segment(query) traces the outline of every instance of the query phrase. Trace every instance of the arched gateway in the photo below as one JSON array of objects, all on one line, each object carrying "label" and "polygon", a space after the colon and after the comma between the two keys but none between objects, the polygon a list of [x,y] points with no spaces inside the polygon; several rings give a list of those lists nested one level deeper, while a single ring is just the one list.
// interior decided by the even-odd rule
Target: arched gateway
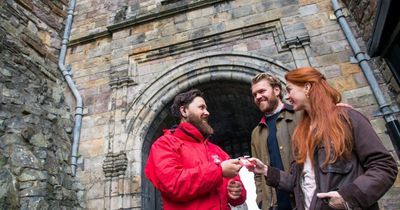
[{"label": "arched gateway", "polygon": [[127,114],[128,124],[127,129],[129,133],[125,148],[127,150],[141,151],[142,203],[142,209],[161,209],[160,196],[145,176],[143,172],[151,145],[157,137],[161,136],[163,128],[168,128],[177,123],[169,114],[169,108],[175,95],[181,92],[194,88],[202,90],[205,94],[210,113],[210,124],[215,130],[213,141],[234,157],[250,153],[250,136],[252,128],[257,124],[261,116],[253,101],[250,91],[251,78],[258,73],[266,71],[276,75],[281,79],[288,70],[280,62],[250,53],[239,53],[214,52],[201,55],[173,66],[160,75],[144,90],[129,107]]}]

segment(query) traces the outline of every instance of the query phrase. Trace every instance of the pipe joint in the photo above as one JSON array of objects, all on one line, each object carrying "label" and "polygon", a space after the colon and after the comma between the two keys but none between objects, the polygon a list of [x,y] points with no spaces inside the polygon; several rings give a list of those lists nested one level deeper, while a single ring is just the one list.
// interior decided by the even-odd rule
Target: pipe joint
[{"label": "pipe joint", "polygon": [[62,72],[64,76],[64,78],[67,76],[73,77],[73,73],[70,65],[68,65],[64,68],[66,69]]},{"label": "pipe joint", "polygon": [[75,116],[83,116],[83,113],[77,113],[79,112],[75,113]]},{"label": "pipe joint", "polygon": [[341,18],[345,18],[344,14],[343,13],[342,8],[337,8],[339,9],[335,9],[334,12],[335,15],[337,20],[339,20]]}]

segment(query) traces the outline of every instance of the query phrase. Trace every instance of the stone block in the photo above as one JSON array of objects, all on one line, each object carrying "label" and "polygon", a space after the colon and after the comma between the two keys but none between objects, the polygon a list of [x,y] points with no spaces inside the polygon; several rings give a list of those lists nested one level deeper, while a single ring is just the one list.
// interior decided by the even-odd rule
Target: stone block
[{"label": "stone block", "polygon": [[187,13],[187,19],[190,20],[201,17],[202,15],[201,10],[193,10],[188,12]]},{"label": "stone block", "polygon": [[126,47],[127,42],[128,42],[126,38],[122,38],[120,39],[113,39],[111,43],[110,42],[111,46],[111,50],[114,50],[124,48],[125,45]]},{"label": "stone block", "polygon": [[340,30],[336,31],[334,31],[328,32],[323,35],[324,41],[328,43],[344,40],[345,40],[345,38],[344,33]]},{"label": "stone block", "polygon": [[141,177],[137,175],[138,176],[132,176],[128,183],[130,183],[129,189],[130,190],[126,192],[135,193],[140,193],[141,189]]},{"label": "stone block", "polygon": [[92,49],[88,51],[88,57],[89,59],[94,58],[99,56],[103,56],[107,55],[111,53],[111,45],[102,45],[104,46],[100,46],[96,48]]},{"label": "stone block", "polygon": [[356,97],[348,98],[348,102],[351,104],[354,104],[355,107],[366,106],[368,106],[376,104],[376,101],[373,95],[369,94],[370,95],[365,95]]},{"label": "stone block", "polygon": [[294,17],[292,16],[298,15],[298,5],[287,5],[289,6],[284,6],[278,9],[281,11],[282,17]]},{"label": "stone block", "polygon": [[346,62],[348,62],[350,58],[351,52],[345,51],[347,52],[335,53],[325,55],[317,56],[316,55],[316,60],[320,66],[327,66],[341,63]]},{"label": "stone block", "polygon": [[187,17],[185,13],[181,13],[183,14],[179,14],[173,17],[174,22],[175,24],[185,22],[187,21]]},{"label": "stone block", "polygon": [[307,54],[306,56],[305,52],[303,48],[293,48],[295,49],[291,49],[292,55],[293,53],[293,58],[296,60],[307,59]]},{"label": "stone block", "polygon": [[215,9],[214,7],[209,7],[201,9],[201,13],[203,17],[208,16],[215,14],[216,14]]},{"label": "stone block", "polygon": [[342,73],[339,66],[337,65],[333,65],[331,66],[321,67],[319,68],[320,72],[324,74],[327,79],[328,79],[341,76],[342,74],[340,73]]},{"label": "stone block", "polygon": [[93,26],[96,28],[106,27],[107,25],[108,16],[104,15],[100,15],[102,16],[97,16],[94,21],[95,25]]},{"label": "stone block", "polygon": [[315,15],[312,17],[316,17],[309,20],[306,20],[305,23],[307,29],[310,30],[319,29],[324,26],[324,22],[321,18],[317,18]]},{"label": "stone block", "polygon": [[354,64],[347,62],[348,63],[343,63],[339,64],[341,71],[342,69],[342,74],[345,75],[349,75],[361,72],[361,70],[358,64]]},{"label": "stone block", "polygon": [[305,35],[307,35],[307,31],[304,24],[302,23],[292,23],[294,24],[290,24],[282,27],[286,36],[286,38],[290,39],[291,38],[296,38],[297,36],[301,37]]},{"label": "stone block", "polygon": [[395,94],[398,93],[396,94],[400,93],[400,87],[398,82],[397,84],[397,81],[393,76],[389,82],[389,87]]},{"label": "stone block", "polygon": [[219,23],[223,22],[228,21],[232,18],[232,14],[228,12],[220,12],[222,13],[217,13],[211,16],[211,23]]},{"label": "stone block", "polygon": [[331,12],[333,11],[332,6],[332,5],[331,1],[320,1],[316,2],[321,12]]},{"label": "stone block", "polygon": [[[160,34],[159,30],[157,29],[156,29],[149,31],[145,32],[145,42],[151,41],[157,38]],[[176,29],[179,31],[179,28]]]},{"label": "stone block", "polygon": [[[106,131],[107,129],[103,126],[98,126],[94,127],[85,129],[82,129],[81,140],[82,141],[87,141],[93,139],[104,139],[106,136]],[[88,105],[87,107],[90,109],[91,106]]]},{"label": "stone block", "polygon": [[135,35],[142,34],[147,32],[152,31],[158,28],[159,26],[160,28],[160,26],[156,24],[158,23],[145,23],[147,24],[142,24],[135,27],[131,29],[130,28],[130,33]]},{"label": "stone block", "polygon": [[93,157],[101,155],[105,153],[104,142],[105,144],[105,139],[101,138],[99,139],[95,139],[91,138],[91,139],[86,141],[82,141],[80,144],[80,154],[86,157]]},{"label": "stone block", "polygon": [[279,2],[277,1],[262,1],[261,3],[257,4],[256,5],[256,11],[259,12],[264,12],[272,10],[279,9]]},{"label": "stone block", "polygon": [[216,11],[216,13],[222,12],[229,11],[232,9],[231,3],[229,2],[224,2],[217,4],[214,6]]},{"label": "stone block", "polygon": [[365,116],[366,116],[368,120],[372,120],[376,118],[375,117],[374,115],[379,111],[379,106],[378,108],[377,103],[373,104],[375,105],[366,106],[362,105],[363,106],[359,106],[359,108],[355,108],[356,110],[360,112]]},{"label": "stone block", "polygon": [[393,74],[389,67],[388,68],[385,64],[385,66],[383,66],[380,68],[380,72],[381,72],[385,80],[386,81],[390,81],[390,80],[393,76]]},{"label": "stone block", "polygon": [[[87,210],[98,210],[99,208],[103,209],[104,207],[105,199],[103,198],[99,198],[97,199],[88,199],[86,200],[87,204]],[[103,190],[102,188],[101,190]]]},{"label": "stone block", "polygon": [[356,73],[352,75],[358,86],[361,87],[368,86],[368,82],[363,73],[361,72],[357,73]]},{"label": "stone block", "polygon": [[[110,80],[109,78],[100,78],[98,79],[94,79],[84,83],[80,85],[80,88],[88,89],[92,89],[97,87],[97,91],[98,91],[98,87],[104,85],[109,85],[107,84],[111,81]],[[95,93],[94,91],[93,93]]]},{"label": "stone block", "polygon": [[199,28],[206,26],[211,24],[211,18],[209,17],[201,17],[191,20],[191,25],[192,29]]},{"label": "stone block", "polygon": [[284,53],[280,53],[276,55],[271,56],[269,57],[277,61],[284,63],[289,63],[293,62],[293,58],[291,54],[291,52],[282,52]]},{"label": "stone block", "polygon": [[248,51],[247,45],[244,43],[239,43],[241,44],[234,45],[233,48],[234,51],[240,51],[244,52]]},{"label": "stone block", "polygon": [[125,29],[126,30],[115,31],[112,35],[112,39],[115,40],[122,39],[127,37],[130,36],[131,32],[131,30]]},{"label": "stone block", "polygon": [[370,122],[374,129],[377,134],[384,134],[386,130],[385,124],[385,120],[381,117],[377,118],[376,118],[370,121]]},{"label": "stone block", "polygon": [[296,65],[296,67],[309,67],[310,65],[309,61],[307,60],[309,59],[299,59],[295,61]]},{"label": "stone block", "polygon": [[204,37],[204,36],[210,32],[210,28],[206,27],[202,27],[204,28],[199,28],[195,30],[192,31],[190,35],[189,34],[190,39],[195,39]]},{"label": "stone block", "polygon": [[247,49],[250,51],[254,51],[260,49],[260,42],[259,40],[255,40],[252,42],[247,43]]},{"label": "stone block", "polygon": [[357,87],[357,85],[353,78],[353,77],[342,76],[340,77],[333,78],[329,80],[328,80],[331,85],[340,92],[342,92],[348,90],[356,89]]},{"label": "stone block", "polygon": [[236,8],[232,11],[231,10],[232,14],[232,18],[235,19],[245,16],[247,16],[254,13],[253,9],[252,9],[251,5],[249,5],[245,6]]},{"label": "stone block", "polygon": [[321,0],[299,0],[299,5],[302,6],[312,4],[314,4],[320,1]]},{"label": "stone block", "polygon": [[340,52],[343,51],[349,50],[351,49],[347,41],[348,40],[340,40],[342,41],[337,41],[330,43],[331,49],[334,53]]},{"label": "stone block", "polygon": [[299,8],[300,17],[301,16],[306,16],[315,14],[319,12],[319,9],[316,4],[308,4],[310,5],[303,6]]}]

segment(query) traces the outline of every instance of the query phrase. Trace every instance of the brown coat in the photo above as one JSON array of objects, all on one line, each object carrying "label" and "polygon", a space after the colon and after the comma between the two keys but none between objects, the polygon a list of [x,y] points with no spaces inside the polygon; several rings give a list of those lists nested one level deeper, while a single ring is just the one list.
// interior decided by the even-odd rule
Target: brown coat
[{"label": "brown coat", "polygon": [[[290,105],[285,104],[285,108],[281,112],[277,120],[277,141],[280,149],[280,153],[285,170],[289,170],[292,159],[291,142],[291,137],[296,125],[296,123],[300,118],[301,113],[295,113]],[[253,129],[251,143],[252,156],[260,159],[264,163],[268,165],[270,162],[269,153],[267,147],[268,128],[265,123],[265,115],[261,120],[258,126]],[[277,202],[275,190],[267,185],[264,178],[261,175],[255,174],[255,181],[257,198],[256,199],[257,205],[263,210],[268,210],[272,206],[276,206]]]},{"label": "brown coat", "polygon": [[[317,188],[310,205],[310,209],[326,210],[333,210],[325,201],[316,197],[316,193],[321,192],[337,191],[350,206],[355,210],[379,210],[377,202],[380,197],[390,188],[396,179],[397,171],[397,165],[393,158],[383,145],[367,119],[358,112],[350,108],[348,112],[351,122],[354,145],[351,159],[347,160],[341,160],[323,167],[323,161],[326,155],[323,147],[320,147],[314,155],[319,160],[314,167]],[[284,172],[272,167],[269,168],[266,180],[269,185],[288,191],[294,192],[296,203],[297,210],[304,210],[304,199],[300,184],[300,180],[303,166],[299,164],[293,163],[290,173]]]}]

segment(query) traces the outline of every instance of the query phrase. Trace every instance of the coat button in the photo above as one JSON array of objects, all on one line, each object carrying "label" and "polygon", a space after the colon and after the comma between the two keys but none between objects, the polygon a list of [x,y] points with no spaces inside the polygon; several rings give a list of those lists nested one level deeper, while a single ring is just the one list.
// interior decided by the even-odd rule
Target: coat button
[{"label": "coat button", "polygon": [[281,149],[279,150],[283,150],[283,146],[278,147]]}]

